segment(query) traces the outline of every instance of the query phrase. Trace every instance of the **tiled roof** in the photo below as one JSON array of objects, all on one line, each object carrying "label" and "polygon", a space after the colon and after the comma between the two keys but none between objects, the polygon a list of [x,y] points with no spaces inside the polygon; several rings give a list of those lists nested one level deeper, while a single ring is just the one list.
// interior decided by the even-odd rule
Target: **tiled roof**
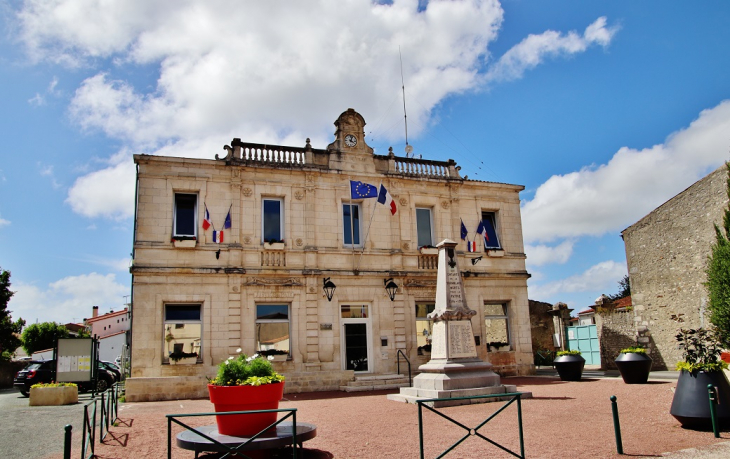
[{"label": "tiled roof", "polygon": [[87,324],[101,320],[110,318],[122,315],[127,313],[129,309],[125,308],[123,310],[115,312],[112,312],[98,316],[94,318],[90,318],[84,320]]}]

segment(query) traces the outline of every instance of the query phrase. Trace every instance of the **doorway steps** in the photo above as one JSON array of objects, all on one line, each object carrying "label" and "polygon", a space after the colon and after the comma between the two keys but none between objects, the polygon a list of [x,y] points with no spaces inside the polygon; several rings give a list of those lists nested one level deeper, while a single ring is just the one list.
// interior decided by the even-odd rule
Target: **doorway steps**
[{"label": "doorway steps", "polygon": [[381,375],[356,375],[354,380],[348,382],[348,384],[340,387],[340,391],[351,392],[397,389],[403,387],[410,387],[409,381],[407,375],[397,374],[383,374]]}]

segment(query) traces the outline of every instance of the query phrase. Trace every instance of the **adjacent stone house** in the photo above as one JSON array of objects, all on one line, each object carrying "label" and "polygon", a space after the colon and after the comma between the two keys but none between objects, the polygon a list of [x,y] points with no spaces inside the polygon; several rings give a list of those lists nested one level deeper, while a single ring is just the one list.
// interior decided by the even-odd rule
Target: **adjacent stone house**
[{"label": "adjacent stone house", "polygon": [[705,270],[708,256],[715,238],[713,223],[722,224],[723,213],[728,201],[726,191],[727,169],[724,165],[674,197],[622,232],[625,245],[636,325],[640,343],[650,346],[655,369],[673,369],[676,362],[681,361],[681,352],[676,343],[675,336],[678,329],[705,326],[709,325],[706,313],[707,293],[703,284],[706,279]]},{"label": "adjacent stone house", "polygon": [[[468,252],[464,241],[458,247],[468,305],[479,313],[472,319],[479,356],[493,363],[500,374],[528,374],[534,371],[531,341],[519,194],[523,186],[471,180],[460,176],[455,161],[436,161],[375,154],[365,141],[363,117],[350,108],[336,120],[335,140],[326,148],[294,147],[254,144],[234,139],[222,157],[204,159],[135,155],[137,186],[133,263],[131,378],[126,381],[127,400],[154,400],[207,396],[205,376],[213,377],[217,364],[242,349],[243,353],[273,355],[275,368],[286,376],[286,392],[340,389],[358,375],[387,375],[395,373],[399,359],[404,373],[408,357],[414,370],[429,360],[431,323],[426,316],[434,308],[437,254],[432,247],[445,238],[459,240],[461,219],[477,244],[476,253]],[[194,356],[189,365],[169,358],[173,354]],[[480,221],[486,237],[474,235]]]}]

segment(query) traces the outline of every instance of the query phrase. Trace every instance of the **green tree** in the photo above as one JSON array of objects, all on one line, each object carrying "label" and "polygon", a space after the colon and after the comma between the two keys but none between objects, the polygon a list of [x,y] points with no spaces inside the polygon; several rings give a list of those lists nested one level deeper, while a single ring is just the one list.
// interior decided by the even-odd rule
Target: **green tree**
[{"label": "green tree", "polygon": [[32,324],[25,328],[22,335],[23,343],[23,347],[28,355],[38,351],[54,348],[59,338],[69,338],[69,331],[63,325],[52,322],[44,322],[42,323]]},{"label": "green tree", "polygon": [[21,318],[13,323],[10,311],[7,310],[7,305],[14,292],[10,291],[10,278],[11,272],[0,269],[0,361],[9,360],[14,356],[16,350],[22,343],[18,336],[26,322]]},{"label": "green tree", "polygon": [[[730,203],[724,212],[722,228],[715,224],[716,241],[712,246],[711,253],[708,257],[708,264],[706,269],[707,279],[705,285],[708,291],[709,301],[708,308],[710,312],[710,321],[716,328],[716,333],[722,345],[726,348],[730,347]],[[726,185],[726,192],[730,200],[730,163],[726,163],[728,174]]]},{"label": "green tree", "polygon": [[619,293],[612,295],[608,295],[608,298],[612,301],[614,301],[631,295],[630,283],[630,279],[628,273],[618,282],[619,286]]}]

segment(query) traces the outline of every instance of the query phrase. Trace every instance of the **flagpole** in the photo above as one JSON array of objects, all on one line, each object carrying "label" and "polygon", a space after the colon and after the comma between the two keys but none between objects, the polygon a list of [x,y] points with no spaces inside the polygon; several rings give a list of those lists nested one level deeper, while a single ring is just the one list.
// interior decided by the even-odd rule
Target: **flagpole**
[{"label": "flagpole", "polygon": [[[363,241],[360,257],[358,259],[357,267],[359,270],[359,265],[364,252],[365,244],[365,242],[369,233],[369,229],[370,229],[376,208],[378,203],[376,197],[376,203],[373,208],[366,233],[364,238]],[[381,181],[378,187],[378,191],[382,185],[382,181]]]},{"label": "flagpole", "polygon": [[351,184],[350,191],[349,208],[351,228],[351,241],[352,255],[352,259],[353,273],[355,270],[355,258],[354,235],[353,213],[352,200],[352,186]]}]

